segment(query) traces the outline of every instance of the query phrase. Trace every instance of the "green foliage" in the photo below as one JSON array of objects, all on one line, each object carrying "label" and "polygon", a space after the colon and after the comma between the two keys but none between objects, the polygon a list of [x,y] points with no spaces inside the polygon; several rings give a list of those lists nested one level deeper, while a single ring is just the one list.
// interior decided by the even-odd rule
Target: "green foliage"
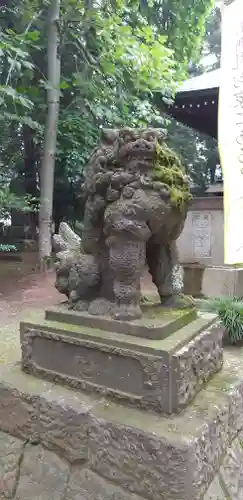
[{"label": "green foliage", "polygon": [[12,252],[16,252],[18,251],[16,246],[12,244],[0,244],[0,252],[5,252],[3,253]]},{"label": "green foliage", "polygon": [[[168,143],[181,157],[185,166],[186,171],[190,178],[194,194],[202,196],[210,184],[222,179],[222,172],[220,168],[220,164],[217,144],[216,140],[191,129],[178,123],[174,120],[170,120],[168,127]],[[206,23],[206,31],[201,50],[201,57],[206,58],[210,55],[209,63],[206,68],[202,66],[201,62],[194,64],[190,64],[190,76],[196,76],[201,74],[206,71],[217,68],[220,64],[221,44],[221,32],[220,34],[221,18],[220,9],[216,7],[211,11]],[[204,59],[205,64],[208,60]]]},{"label": "green foliage", "polygon": [[25,195],[27,196],[17,196],[12,192],[7,184],[0,187],[0,219],[5,220],[9,218],[11,208],[12,209],[16,209],[21,211],[28,212],[33,210],[32,205],[35,200],[31,196]]},{"label": "green foliage", "polygon": [[168,126],[168,145],[175,150],[178,155],[182,158],[185,169],[189,177],[195,193],[202,196],[205,192],[209,185],[214,183],[217,178],[221,179],[220,175],[220,171],[217,170],[219,166],[219,156],[218,152],[217,141],[214,139],[198,133],[183,125],[175,122],[175,120],[172,120]]},{"label": "green foliage", "polygon": [[206,30],[206,25],[205,21],[213,8],[214,0],[156,0],[152,2],[148,0],[141,0],[140,5],[141,12],[147,17],[148,22],[157,26],[160,33],[168,37],[168,46],[173,49],[175,55],[175,59],[181,63],[181,71],[184,71],[184,77],[188,70],[188,62],[198,62],[198,60],[204,35]]},{"label": "green foliage", "polygon": [[219,7],[214,7],[207,21],[206,26],[206,33],[205,46],[203,52],[206,56],[209,53],[214,55],[216,60],[210,65],[209,69],[215,69],[220,67],[221,47],[221,13]]},{"label": "green foliage", "polygon": [[[82,9],[79,10],[80,23],[70,24],[67,31],[68,43],[77,56],[75,65],[72,70],[70,79],[70,61],[68,65],[69,73],[65,74],[65,51],[63,57],[63,78],[62,85],[64,98],[61,102],[61,107],[70,91],[70,85],[74,93],[73,102],[68,104],[69,114],[72,110],[72,104],[79,108],[89,122],[96,128],[105,125],[110,127],[127,125],[132,126],[144,125],[153,120],[161,122],[161,118],[158,112],[154,108],[151,97],[154,92],[173,92],[175,81],[178,77],[179,64],[174,60],[173,51],[167,47],[165,37],[160,35],[153,26],[139,26],[133,27],[131,20],[134,10],[126,8],[126,2],[120,2],[118,8],[114,9],[110,6],[103,10],[99,7],[88,13],[83,13]],[[92,35],[83,35],[79,27],[86,23],[88,33],[92,30]]]},{"label": "green foliage", "polygon": [[1,70],[0,77],[0,103],[2,114],[0,119],[17,120],[20,124],[22,119],[26,119],[31,124],[30,116],[25,116],[25,113],[29,113],[33,106],[33,102],[27,95],[23,88],[18,89],[18,83],[24,72],[30,73],[31,75],[34,67],[29,58],[29,53],[25,49],[28,44],[27,36],[20,37],[11,30],[8,30],[4,33],[0,30],[0,66]]},{"label": "green foliage", "polygon": [[[61,0],[60,45],[61,67],[62,72],[60,90],[61,96],[58,130],[54,198],[54,219],[65,217],[77,219],[82,210],[81,188],[83,172],[91,150],[98,141],[101,127],[109,127],[162,125],[164,120],[155,104],[154,96],[163,93],[163,98],[172,96],[176,85],[184,78],[190,60],[197,60],[204,31],[205,19],[212,0],[169,0],[139,1],[105,0],[88,2],[68,0]],[[46,113],[46,90],[49,84],[46,78],[46,52],[47,44],[46,17],[48,0],[13,0],[10,7],[2,11],[0,38],[0,104],[1,108],[0,133],[0,170],[6,172],[6,183],[17,170],[25,173],[26,191],[33,196],[38,196],[38,181]]]},{"label": "green foliage", "polygon": [[234,345],[243,341],[243,303],[242,299],[234,298],[235,299],[225,298],[219,298],[209,301],[204,304],[204,308],[212,312],[216,312],[225,331],[225,337],[230,343]]},{"label": "green foliage", "polygon": [[[106,19],[103,19],[102,26],[98,33],[100,42],[102,49],[100,55],[100,62],[103,74],[108,74],[110,78],[115,79],[115,84],[120,79],[125,77],[130,86],[137,95],[141,92],[148,92],[159,91],[161,94],[167,88],[173,87],[175,74],[175,64],[173,51],[166,46],[166,37],[157,34],[156,29],[152,26],[146,26],[135,28],[124,24],[121,16],[114,15]],[[107,44],[107,33],[109,33],[109,38]]]}]

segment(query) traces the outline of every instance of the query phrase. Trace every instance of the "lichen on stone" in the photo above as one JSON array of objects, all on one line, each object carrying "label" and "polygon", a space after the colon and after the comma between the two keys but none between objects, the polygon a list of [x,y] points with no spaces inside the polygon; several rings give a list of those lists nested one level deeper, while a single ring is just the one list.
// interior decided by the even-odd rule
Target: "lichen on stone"
[{"label": "lichen on stone", "polygon": [[156,152],[154,165],[153,172],[152,176],[154,180],[165,184],[169,186],[170,192],[170,199],[171,205],[180,208],[184,204],[189,202],[192,197],[190,193],[188,179],[186,175],[185,170],[178,155],[164,144],[162,145],[158,143],[156,147]]}]

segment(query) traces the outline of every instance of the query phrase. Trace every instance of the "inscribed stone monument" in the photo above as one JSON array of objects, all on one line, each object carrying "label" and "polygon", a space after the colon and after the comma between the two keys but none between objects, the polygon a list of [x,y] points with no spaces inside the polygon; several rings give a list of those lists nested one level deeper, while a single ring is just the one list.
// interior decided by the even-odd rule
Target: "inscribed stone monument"
[{"label": "inscribed stone monument", "polygon": [[211,255],[211,212],[206,213],[194,212],[192,215],[192,223],[193,245],[193,249],[194,253],[199,259],[204,258],[209,258]]}]

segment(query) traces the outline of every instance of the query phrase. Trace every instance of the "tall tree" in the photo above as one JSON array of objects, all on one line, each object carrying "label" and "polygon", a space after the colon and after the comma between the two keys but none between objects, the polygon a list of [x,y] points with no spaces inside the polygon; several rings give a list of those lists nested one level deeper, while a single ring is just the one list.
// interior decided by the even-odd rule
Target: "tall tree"
[{"label": "tall tree", "polygon": [[59,109],[60,91],[60,64],[59,41],[60,7],[60,0],[52,0],[48,12],[48,46],[47,63],[48,67],[47,108],[47,117],[43,148],[43,157],[40,174],[40,198],[39,221],[39,254],[41,266],[44,270],[46,262],[45,258],[51,256],[51,237],[52,217],[53,199],[54,177],[56,149],[57,129]]},{"label": "tall tree", "polygon": [[155,0],[153,3],[148,0],[140,0],[140,7],[142,12],[146,12],[148,21],[156,26],[160,33],[168,37],[168,46],[173,48],[176,59],[180,61],[183,69],[187,73],[189,61],[193,63],[198,62],[198,58],[201,50],[204,37],[206,30],[206,21],[214,5],[214,0]]}]

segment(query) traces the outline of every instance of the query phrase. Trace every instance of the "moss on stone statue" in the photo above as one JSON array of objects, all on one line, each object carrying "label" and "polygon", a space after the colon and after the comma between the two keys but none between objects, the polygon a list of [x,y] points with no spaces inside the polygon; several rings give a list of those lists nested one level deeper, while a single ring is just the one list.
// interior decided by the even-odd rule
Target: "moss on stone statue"
[{"label": "moss on stone statue", "polygon": [[153,171],[153,180],[161,182],[168,186],[170,190],[170,199],[172,206],[181,207],[184,203],[188,203],[192,197],[189,190],[188,180],[187,182],[185,170],[179,158],[176,153],[169,149],[165,144],[162,146],[158,143],[156,150],[156,158]]},{"label": "moss on stone statue", "polygon": [[144,296],[146,295],[141,295],[140,302],[142,309],[152,309],[157,311],[157,314],[164,314],[167,310],[167,312],[180,315],[182,313],[183,315],[183,313],[192,309],[196,309],[196,304],[194,299],[192,296],[183,294],[184,293],[179,293],[179,297],[181,301],[181,309],[180,307],[176,308],[171,307],[166,310],[165,308],[161,307],[161,300],[157,297],[151,297],[151,298]]},{"label": "moss on stone statue", "polygon": [[[168,296],[162,298],[162,304],[164,308],[184,309],[192,304],[186,304],[180,293],[183,289],[183,278],[178,261],[176,249],[176,240],[182,232],[186,217],[190,195],[188,178],[178,155],[164,143],[165,133],[159,129],[124,129],[103,131],[100,144],[93,152],[85,172],[83,195],[85,202],[85,220],[81,242],[79,237],[68,230],[68,240],[63,253],[56,256],[59,260],[56,265],[56,288],[68,297],[70,309],[81,310],[85,307],[91,315],[106,314],[119,321],[139,319],[142,313],[139,301],[137,281],[141,278],[145,262],[151,270],[152,279],[158,290],[169,290]],[[60,234],[55,239],[60,247]],[[72,253],[78,247],[78,256]],[[79,250],[82,243],[83,256]],[[110,297],[114,297],[114,301],[110,302]]]},{"label": "moss on stone statue", "polygon": [[170,190],[170,200],[172,205],[178,207],[182,206],[184,203],[190,201],[191,197],[190,193],[187,192],[187,190],[184,190],[179,188],[175,186],[173,186]]},{"label": "moss on stone statue", "polygon": [[166,322],[169,318],[170,319],[180,318],[190,313],[193,317],[193,313],[195,312],[195,318],[193,318],[194,320],[197,316],[197,309],[194,307],[190,306],[186,307],[183,309],[178,309],[170,308],[166,309],[161,306],[161,304],[157,304],[157,305],[142,306],[142,310],[145,318],[149,320],[151,320],[156,319],[154,320],[160,319]]}]

